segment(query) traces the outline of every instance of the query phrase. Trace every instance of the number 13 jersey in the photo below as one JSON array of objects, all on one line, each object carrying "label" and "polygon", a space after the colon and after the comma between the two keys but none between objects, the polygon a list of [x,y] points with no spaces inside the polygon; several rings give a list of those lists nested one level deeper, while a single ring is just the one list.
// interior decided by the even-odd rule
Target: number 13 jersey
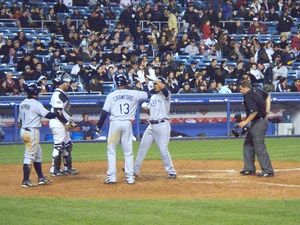
[{"label": "number 13 jersey", "polygon": [[110,113],[110,119],[111,121],[120,120],[122,121],[127,120],[134,120],[135,114],[139,101],[145,100],[148,98],[148,94],[146,92],[142,91],[123,89],[118,89],[108,95],[106,99],[102,110],[104,110]]}]

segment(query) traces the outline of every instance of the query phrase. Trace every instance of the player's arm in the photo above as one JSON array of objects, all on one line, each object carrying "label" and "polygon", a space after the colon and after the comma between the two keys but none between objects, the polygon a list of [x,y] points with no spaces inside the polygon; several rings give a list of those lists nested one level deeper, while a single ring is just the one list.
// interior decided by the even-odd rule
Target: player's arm
[{"label": "player's arm", "polygon": [[271,96],[268,92],[268,95],[265,101],[266,107],[266,114],[269,114],[271,106]]},{"label": "player's arm", "polygon": [[53,119],[57,117],[57,114],[53,112],[50,112],[44,117],[48,119]]},{"label": "player's arm", "polygon": [[169,96],[169,92],[165,84],[163,83],[158,79],[156,79],[155,82],[161,90],[164,96],[167,97]]},{"label": "player's arm", "polygon": [[102,110],[100,116],[99,121],[97,123],[97,130],[96,128],[97,131],[101,130],[102,126],[103,126],[104,122],[105,121],[108,114],[108,112],[104,110]]},{"label": "player's arm", "polygon": [[62,108],[54,108],[54,113],[59,120],[64,124],[67,124],[68,122],[68,121],[64,116],[62,110]]}]

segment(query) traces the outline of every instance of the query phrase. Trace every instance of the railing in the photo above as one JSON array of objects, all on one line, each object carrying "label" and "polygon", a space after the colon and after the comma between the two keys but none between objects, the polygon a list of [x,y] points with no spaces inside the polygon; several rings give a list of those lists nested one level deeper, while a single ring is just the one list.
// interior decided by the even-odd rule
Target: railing
[{"label": "railing", "polygon": [[[229,138],[231,135],[231,130],[233,123],[234,114],[238,112],[244,113],[244,108],[242,104],[243,98],[241,94],[179,94],[172,95],[171,108],[171,113],[172,129],[175,129],[177,133],[183,132],[195,133],[195,130],[204,132],[206,132],[208,137],[218,137]],[[300,109],[299,105],[300,99],[300,93],[272,93],[272,107],[269,117],[272,121],[268,135],[274,136],[280,134],[278,126],[283,122],[291,126],[293,130],[289,135],[300,135]],[[10,128],[3,126],[4,130],[8,128],[13,135],[11,139],[4,141],[16,143],[20,142],[19,135],[19,130],[17,121],[18,115],[18,106],[25,96],[13,97],[9,96],[7,97],[0,97],[0,112],[2,124],[9,124]],[[84,95],[80,96],[76,95],[70,95],[71,102],[74,110],[74,117],[76,121],[80,121],[82,112],[89,112],[97,122],[102,107],[104,103],[106,96],[96,95]],[[138,108],[134,125],[134,132],[137,138],[140,138],[140,135],[148,125],[141,121],[145,121],[145,116]],[[40,101],[48,108],[50,96],[41,96]],[[287,111],[289,116],[289,121],[285,120],[284,115]],[[106,123],[104,130],[107,130],[108,123]],[[193,136],[194,134],[189,135]]]}]

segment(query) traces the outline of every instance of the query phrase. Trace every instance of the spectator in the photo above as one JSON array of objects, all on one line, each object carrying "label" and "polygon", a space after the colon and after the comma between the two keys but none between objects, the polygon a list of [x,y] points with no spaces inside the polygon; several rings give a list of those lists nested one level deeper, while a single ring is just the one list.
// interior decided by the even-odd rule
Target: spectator
[{"label": "spectator", "polygon": [[34,79],[32,80],[38,80],[41,76],[45,76],[48,77],[48,76],[45,70],[44,65],[42,62],[38,62],[35,66],[35,70],[34,68],[33,73],[32,75]]},{"label": "spectator", "polygon": [[297,57],[298,55],[299,57],[300,51],[300,32],[299,30],[295,36],[294,35],[291,41],[291,47],[295,52]]},{"label": "spectator", "polygon": [[[178,14],[175,12],[167,11],[168,23],[168,28],[170,32],[174,32],[174,35],[177,36],[178,32],[178,21],[176,15]],[[172,2],[176,2],[173,0],[172,0]]]},{"label": "spectator", "polygon": [[199,54],[199,50],[194,39],[191,39],[190,43],[185,47],[184,51],[186,54],[193,55],[197,55]]},{"label": "spectator", "polygon": [[83,113],[82,116],[82,122],[81,120],[78,124],[80,128],[80,129],[83,133],[83,139],[86,140],[90,140],[94,139],[95,135],[95,125],[89,121],[89,114],[87,113]]},{"label": "spectator", "polygon": [[291,90],[289,91],[294,92],[300,92],[300,79],[295,79],[293,82],[292,86],[291,84]]},{"label": "spectator", "polygon": [[19,71],[23,71],[25,70],[25,66],[33,67],[33,65],[32,58],[30,54],[26,53],[26,55],[25,53],[22,59],[21,57],[21,59],[17,64],[17,70]]},{"label": "spectator", "polygon": [[91,78],[91,91],[98,91],[102,94],[104,93],[103,86],[104,79],[105,73],[105,66],[101,65],[97,67],[96,73],[93,74]]},{"label": "spectator", "polygon": [[253,19],[253,23],[250,25],[249,30],[249,34],[266,34],[267,32],[267,26],[264,24],[259,22],[257,17],[254,17]]},{"label": "spectator", "polygon": [[69,11],[67,7],[63,2],[63,0],[57,0],[57,2],[54,6],[53,8],[55,13],[55,14],[60,13],[69,13]]},{"label": "spectator", "polygon": [[292,64],[296,59],[296,56],[294,51],[292,51],[291,47],[288,45],[287,45],[284,52],[283,51],[282,57],[282,61],[284,65],[288,65],[288,66]]},{"label": "spectator", "polygon": [[2,63],[5,63],[9,65],[13,65],[17,63],[17,59],[16,52],[14,48],[10,48],[9,50],[9,54],[8,55],[4,55],[4,57],[2,59]]},{"label": "spectator", "polygon": [[268,15],[268,21],[273,21],[278,22],[280,18],[276,11],[275,10],[275,6],[271,6],[270,9],[270,11]]},{"label": "spectator", "polygon": [[13,76],[12,72],[6,72],[6,78],[2,81],[1,86],[1,91],[3,95],[17,95],[19,93],[17,81],[14,78],[13,80]]},{"label": "spectator", "polygon": [[218,93],[217,84],[215,80],[210,80],[210,84],[208,89],[207,92],[208,93]]},{"label": "spectator", "polygon": [[277,29],[280,35],[284,35],[289,36],[291,33],[291,27],[294,25],[293,18],[289,15],[287,10],[284,10],[284,11],[279,20],[279,22],[277,26]]},{"label": "spectator", "polygon": [[31,27],[33,25],[30,17],[30,13],[29,9],[25,8],[22,13],[22,15],[19,19],[18,21],[19,25],[20,28],[24,28]]},{"label": "spectator", "polygon": [[26,65],[24,71],[25,72],[22,72],[21,76],[23,77],[25,81],[34,80],[35,80],[35,78],[32,72],[33,72],[31,69],[30,65]]},{"label": "spectator", "polygon": [[251,84],[252,82],[253,86],[257,86],[261,87],[263,86],[264,76],[260,69],[259,71],[257,64],[256,63],[252,63],[250,69],[250,74]]},{"label": "spectator", "polygon": [[281,60],[281,58],[277,58],[275,61],[275,66],[272,71],[273,71],[273,84],[276,85],[278,80],[279,79],[281,78],[279,77],[287,77],[288,73],[288,71],[287,67],[284,66]]},{"label": "spectator", "polygon": [[211,25],[210,24],[210,20],[209,20],[205,21],[205,22],[202,28],[203,38],[203,39],[207,39],[211,37],[212,31]]},{"label": "spectator", "polygon": [[285,77],[280,77],[278,83],[277,83],[275,91],[278,92],[288,92],[289,90],[287,83],[287,78]]},{"label": "spectator", "polygon": [[222,83],[219,83],[217,84],[218,88],[218,93],[221,94],[228,94],[232,93],[232,92],[228,86],[229,85],[222,85]]},{"label": "spectator", "polygon": [[28,41],[27,37],[25,35],[24,31],[20,31],[16,34],[18,35],[14,37],[13,41],[18,40],[20,45],[20,47],[21,47],[25,46]]},{"label": "spectator", "polygon": [[10,47],[11,48],[13,48],[13,44],[12,40],[8,38],[9,39],[6,39],[4,46],[3,44],[0,50],[0,55],[8,55]]},{"label": "spectator", "polygon": [[181,94],[190,94],[195,93],[195,90],[194,89],[190,87],[190,83],[188,82],[186,82],[182,84],[182,88],[180,89],[178,93]]}]

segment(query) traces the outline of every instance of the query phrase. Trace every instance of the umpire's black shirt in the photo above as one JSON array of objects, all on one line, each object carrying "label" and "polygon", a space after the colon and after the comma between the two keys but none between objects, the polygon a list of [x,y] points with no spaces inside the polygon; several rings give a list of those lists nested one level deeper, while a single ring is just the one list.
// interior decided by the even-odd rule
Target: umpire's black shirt
[{"label": "umpire's black shirt", "polygon": [[244,94],[244,104],[246,112],[247,117],[251,114],[255,112],[257,112],[256,116],[254,119],[254,120],[258,119],[263,118],[266,116],[266,98],[268,97],[268,93],[260,89],[256,88],[253,88],[248,91],[248,92]]}]

